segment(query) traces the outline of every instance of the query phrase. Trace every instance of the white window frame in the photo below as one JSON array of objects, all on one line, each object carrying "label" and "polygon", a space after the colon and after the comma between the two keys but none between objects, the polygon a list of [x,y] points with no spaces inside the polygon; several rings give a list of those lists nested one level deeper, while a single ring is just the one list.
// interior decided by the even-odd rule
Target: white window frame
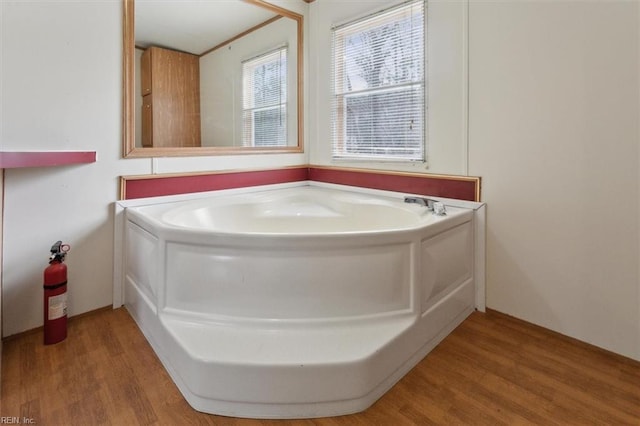
[{"label": "white window frame", "polygon": [[[288,134],[287,115],[287,111],[288,59],[288,45],[283,45],[242,62],[242,76],[243,80],[242,89],[242,117],[243,122],[242,131],[242,145],[246,147],[264,147],[287,146]],[[251,82],[253,74],[257,68],[273,61],[281,61],[284,57],[284,64],[281,68],[281,80],[284,85],[280,92],[280,96],[277,102],[271,103],[266,105],[256,106],[254,102],[255,96]],[[280,109],[279,117],[282,121],[283,134],[281,140],[265,144],[256,144],[256,113],[259,113],[272,110],[274,111]]]},{"label": "white window frame", "polygon": [[[332,104],[331,108],[332,128],[332,160],[351,160],[409,162],[425,162],[427,149],[426,142],[427,129],[426,96],[427,69],[426,64],[426,0],[411,0],[364,17],[332,28],[332,55],[333,61],[331,81],[332,85]],[[348,37],[398,20],[402,9],[422,6],[422,42],[421,49],[416,50],[415,61],[421,61],[421,75],[416,75],[414,79],[396,84],[391,84],[360,90],[345,90],[346,74],[346,60],[339,55],[346,51],[344,44]],[[419,105],[415,104],[414,117],[418,116],[421,121],[417,126],[421,131],[413,134],[413,138],[420,137],[419,146],[408,150],[412,155],[389,154],[384,152],[401,151],[400,147],[391,145],[383,146],[371,144],[368,148],[360,146],[364,153],[355,152],[348,144],[347,125],[347,102],[358,97],[372,96],[403,91],[407,92],[413,90],[413,95],[406,94],[408,100],[415,96],[419,97]],[[409,119],[407,125],[410,130],[414,122]]]}]

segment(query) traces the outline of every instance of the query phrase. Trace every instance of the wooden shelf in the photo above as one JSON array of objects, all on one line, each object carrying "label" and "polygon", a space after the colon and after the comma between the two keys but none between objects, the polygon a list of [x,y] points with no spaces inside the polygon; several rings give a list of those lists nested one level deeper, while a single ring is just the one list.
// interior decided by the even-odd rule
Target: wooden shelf
[{"label": "wooden shelf", "polygon": [[42,167],[57,166],[87,163],[92,163],[96,161],[96,152],[94,151],[0,151],[0,168]]}]

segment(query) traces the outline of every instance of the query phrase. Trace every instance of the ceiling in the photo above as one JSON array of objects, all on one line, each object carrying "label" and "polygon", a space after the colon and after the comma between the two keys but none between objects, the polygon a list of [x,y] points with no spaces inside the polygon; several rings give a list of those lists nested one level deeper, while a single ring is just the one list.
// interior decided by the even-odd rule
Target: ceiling
[{"label": "ceiling", "polygon": [[135,45],[144,48],[153,45],[187,52],[199,55],[278,15],[262,7],[239,0],[136,0],[135,5]]}]

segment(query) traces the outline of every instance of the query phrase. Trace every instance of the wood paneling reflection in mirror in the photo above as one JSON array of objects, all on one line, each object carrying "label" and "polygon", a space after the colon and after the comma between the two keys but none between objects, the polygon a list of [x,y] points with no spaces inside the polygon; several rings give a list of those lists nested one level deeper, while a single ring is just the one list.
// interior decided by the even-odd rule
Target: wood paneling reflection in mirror
[{"label": "wood paneling reflection in mirror", "polygon": [[191,54],[155,47],[150,47],[144,51],[141,58],[142,126],[141,137],[142,147],[201,147],[200,114],[200,83],[198,57]]}]

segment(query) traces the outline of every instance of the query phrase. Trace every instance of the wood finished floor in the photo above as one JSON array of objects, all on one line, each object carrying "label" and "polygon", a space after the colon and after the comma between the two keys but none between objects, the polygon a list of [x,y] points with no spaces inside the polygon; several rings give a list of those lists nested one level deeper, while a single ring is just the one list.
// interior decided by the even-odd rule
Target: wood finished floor
[{"label": "wood finished floor", "polygon": [[42,332],[36,332],[4,341],[2,357],[2,391],[0,415],[31,419],[38,425],[397,425],[588,425],[640,425],[640,363],[622,357],[495,312],[473,314],[384,396],[365,412],[342,417],[288,421],[234,419],[195,412],[184,400],[125,309],[100,311],[69,322],[69,338],[53,346],[42,346]]}]

